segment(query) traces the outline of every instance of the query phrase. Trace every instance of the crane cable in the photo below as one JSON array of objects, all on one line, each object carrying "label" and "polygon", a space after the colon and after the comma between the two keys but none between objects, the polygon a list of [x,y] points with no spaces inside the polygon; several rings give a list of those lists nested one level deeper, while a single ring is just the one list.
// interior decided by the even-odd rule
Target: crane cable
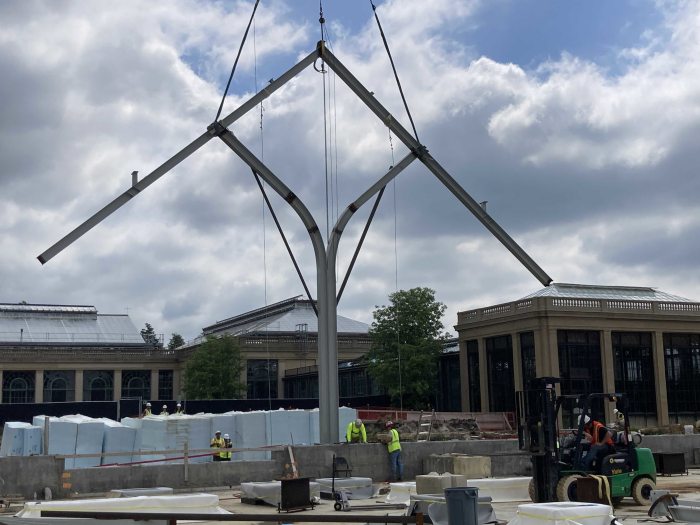
[{"label": "crane cable", "polygon": [[232,68],[224,93],[215,118],[213,122],[217,122],[221,114],[223,108],[224,102],[226,97],[231,83],[245,42],[252,23],[260,0],[256,0],[251,15],[250,19],[247,26],[240,44],[239,49]]},{"label": "crane cable", "polygon": [[[266,225],[266,205],[267,197],[264,190],[264,182],[261,182],[257,174],[253,172],[256,180],[259,186],[263,197],[262,208],[263,248],[264,297],[264,305],[266,313],[265,318],[269,313],[267,310],[268,303],[267,260]],[[265,322],[265,338],[266,364],[267,380],[268,410],[271,411],[272,388],[271,365],[269,342],[269,328],[267,322]],[[260,101],[259,120],[260,150],[261,159],[264,163],[264,155],[263,100]],[[257,65],[256,28],[253,23],[253,43],[254,65],[254,82],[255,92],[258,92]],[[272,425],[272,419],[270,418],[269,424]]]},{"label": "crane cable", "polygon": [[408,106],[398,75],[389,47],[388,43],[376,11],[376,7],[373,2],[373,0],[369,0],[383,41],[394,75],[404,106],[413,130],[416,141],[420,143],[415,125]]},{"label": "crane cable", "polygon": [[[399,285],[398,287],[398,259],[397,236],[397,195],[396,178],[392,180],[393,192],[394,232],[394,248],[395,270],[395,293],[398,300]],[[396,334],[398,365],[399,389],[400,410],[403,411],[402,369],[400,343],[400,312],[399,303],[397,299],[396,315]],[[392,161],[392,167],[395,165],[394,150],[391,131],[389,128],[389,139]]]},{"label": "crane cable", "polygon": [[[328,158],[328,133],[327,114],[326,110],[327,106],[326,100],[327,100],[325,75],[327,72],[323,58],[321,56],[321,68],[316,70],[322,74],[323,96],[323,111],[324,133],[324,162],[325,184],[326,228],[326,242],[329,242],[330,234],[329,199],[329,181]],[[325,20],[323,12],[322,0],[319,0],[319,20],[321,35],[321,41],[325,41]]]}]

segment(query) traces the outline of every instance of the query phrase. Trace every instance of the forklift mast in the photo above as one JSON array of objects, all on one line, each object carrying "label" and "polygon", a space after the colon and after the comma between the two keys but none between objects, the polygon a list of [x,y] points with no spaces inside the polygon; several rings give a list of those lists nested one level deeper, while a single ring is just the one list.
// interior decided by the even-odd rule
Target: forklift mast
[{"label": "forklift mast", "polygon": [[559,478],[560,466],[559,434],[557,414],[559,408],[555,386],[560,380],[553,377],[541,377],[530,380],[528,390],[517,392],[516,403],[519,445],[520,450],[531,455],[533,470],[533,477],[536,502],[556,501],[556,489]]}]

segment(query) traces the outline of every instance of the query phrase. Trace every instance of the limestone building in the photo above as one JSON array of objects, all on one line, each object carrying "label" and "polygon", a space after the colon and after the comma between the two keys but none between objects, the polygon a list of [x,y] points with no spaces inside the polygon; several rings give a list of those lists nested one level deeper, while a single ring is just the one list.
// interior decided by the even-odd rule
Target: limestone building
[{"label": "limestone building", "polygon": [[100,315],[93,306],[28,304],[0,304],[0,403],[22,403],[62,401],[93,401],[116,400],[127,397],[147,399],[173,399],[179,377],[174,353],[162,348],[160,344],[146,343],[128,315]]},{"label": "limestone building", "polygon": [[[561,377],[561,394],[575,394],[589,392],[622,392],[628,394],[630,419],[636,426],[694,421],[700,418],[700,303],[650,288],[564,284],[553,284],[526,297],[510,302],[458,313],[457,331],[460,345],[461,393],[463,410],[476,411],[515,411],[515,391],[523,389],[529,379],[538,376]],[[572,408],[564,406],[563,411],[565,423],[573,420]]]},{"label": "limestone building", "polygon": [[[285,398],[309,398],[318,397],[317,371],[317,316],[310,301],[298,296],[217,322],[202,329],[204,337],[228,334],[238,337],[245,366],[244,375],[248,399]],[[337,319],[338,363],[351,361],[365,355],[370,349],[369,325],[339,315]]]}]

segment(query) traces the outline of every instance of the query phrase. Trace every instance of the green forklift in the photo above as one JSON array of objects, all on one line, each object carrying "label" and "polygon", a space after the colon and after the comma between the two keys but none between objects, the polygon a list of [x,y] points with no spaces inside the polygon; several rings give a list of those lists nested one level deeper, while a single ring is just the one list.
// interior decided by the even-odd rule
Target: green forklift
[{"label": "green forklift", "polygon": [[[656,467],[650,448],[640,448],[630,436],[628,418],[624,418],[624,428],[617,433],[613,444],[602,450],[590,449],[584,438],[584,427],[588,418],[592,419],[591,406],[607,402],[615,403],[619,412],[626,415],[627,399],[624,394],[612,393],[597,393],[574,396],[558,396],[555,388],[560,379],[552,377],[543,377],[530,380],[529,389],[516,393],[517,405],[518,436],[520,450],[530,455],[533,467],[533,476],[528,489],[533,502],[577,501],[577,484],[582,477],[593,477],[607,485],[606,491],[612,504],[617,504],[625,497],[632,497],[638,505],[649,505],[651,501],[651,491],[655,489]],[[562,405],[566,401],[574,403],[578,425],[571,435],[561,437],[559,429],[559,416]],[[595,458],[590,457],[584,462],[585,454],[596,454]]]}]

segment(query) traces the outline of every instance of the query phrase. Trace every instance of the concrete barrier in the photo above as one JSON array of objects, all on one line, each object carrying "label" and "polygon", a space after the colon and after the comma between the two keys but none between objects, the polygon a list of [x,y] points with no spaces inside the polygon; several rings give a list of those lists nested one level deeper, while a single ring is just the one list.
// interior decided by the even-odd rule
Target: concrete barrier
[{"label": "concrete barrier", "polygon": [[[0,496],[20,495],[31,499],[35,493],[42,495],[45,487],[50,488],[54,497],[59,498],[76,493],[98,493],[121,489],[167,486],[176,489],[216,487],[235,485],[250,481],[270,481],[281,477],[290,461],[287,449],[271,451],[271,460],[219,462],[187,465],[187,480],[184,464],[99,467],[64,470],[64,460],[54,456],[0,457]],[[455,453],[490,457],[493,477],[531,476],[530,457],[519,452],[517,440],[469,440],[471,441],[411,442],[402,443],[404,470],[404,479],[414,479],[417,475],[426,474],[423,469],[424,461],[434,454]],[[331,477],[333,455],[345,457],[352,468],[352,476],[369,477],[376,481],[389,480],[390,470],[386,446],[378,443],[301,446],[292,446],[299,475],[315,478]],[[694,464],[694,452],[700,450],[700,435],[680,435],[646,436],[641,446],[650,448],[655,452],[685,452],[687,465]]]}]

